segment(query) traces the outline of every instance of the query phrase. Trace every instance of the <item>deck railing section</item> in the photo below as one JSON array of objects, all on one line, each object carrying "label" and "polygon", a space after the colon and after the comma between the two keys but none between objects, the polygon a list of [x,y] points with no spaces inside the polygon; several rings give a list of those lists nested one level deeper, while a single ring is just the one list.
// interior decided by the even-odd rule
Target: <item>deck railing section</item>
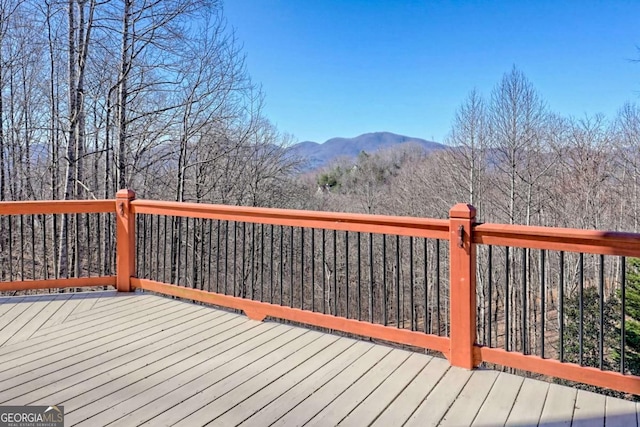
[{"label": "deck railing section", "polygon": [[0,292],[45,288],[60,288],[115,285],[115,204],[113,200],[94,201],[0,202]]},{"label": "deck railing section", "polygon": [[640,393],[640,373],[631,368],[624,358],[628,354],[626,277],[628,257],[640,257],[640,234],[508,225],[483,224],[475,227],[473,237],[478,247],[477,267],[478,347],[478,360],[535,372],[542,374],[638,394]]},{"label": "deck railing section", "polygon": [[251,222],[140,214],[136,216],[136,277],[268,303],[442,336],[448,336],[448,266],[442,254],[447,251],[448,242],[437,239],[290,226]]},{"label": "deck railing section", "polygon": [[[628,257],[640,257],[640,235],[581,230],[475,223],[475,208],[464,204],[453,206],[448,220],[286,210],[138,200],[130,190],[119,191],[115,201],[1,203],[0,291],[115,284],[120,292],[138,288],[237,309],[260,321],[268,316],[442,352],[456,366],[471,368],[487,362],[640,395],[640,379],[624,360],[628,350],[626,280]],[[66,220],[66,227],[78,227],[77,238],[66,240],[73,255],[64,276],[55,277],[55,251],[46,236],[62,237],[64,230],[51,224]],[[117,245],[114,277],[113,272],[113,239],[110,232],[115,228]]]},{"label": "deck railing section", "polygon": [[582,365],[627,371],[623,358],[613,350],[625,348],[625,341],[620,339],[622,330],[617,326],[625,323],[626,311],[621,297],[626,289],[622,286],[626,268],[626,258],[592,254],[496,246],[480,246],[477,261],[479,270],[477,292],[479,314],[478,341],[481,345],[575,363]]},{"label": "deck railing section", "polygon": [[130,205],[136,219],[136,277],[132,282],[134,287],[171,292],[201,300],[206,292],[210,301],[244,310],[251,317],[270,316],[431,349],[448,353],[449,318],[448,271],[448,221],[362,215],[146,201],[134,199]]}]

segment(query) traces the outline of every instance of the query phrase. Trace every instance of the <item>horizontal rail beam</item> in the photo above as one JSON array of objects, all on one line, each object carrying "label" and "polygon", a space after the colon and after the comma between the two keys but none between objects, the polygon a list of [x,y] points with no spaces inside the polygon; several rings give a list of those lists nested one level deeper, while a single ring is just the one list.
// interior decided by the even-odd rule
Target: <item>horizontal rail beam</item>
[{"label": "horizontal rail beam", "polygon": [[583,366],[551,359],[544,359],[538,356],[530,355],[514,352],[508,352],[503,349],[484,347],[476,347],[479,357],[483,361],[513,368],[555,377],[634,394],[640,395],[640,377],[632,375],[623,375],[617,372],[605,371],[596,368]]},{"label": "horizontal rail beam", "polygon": [[448,358],[450,342],[449,338],[401,329],[350,319],[257,301],[172,285],[145,279],[131,278],[132,287],[178,297],[235,309],[242,310],[252,319],[261,320],[267,316],[340,331],[371,338],[433,350],[441,352]]},{"label": "horizontal rail beam", "polygon": [[500,246],[506,246],[561,251],[591,253],[595,254],[640,257],[640,234],[630,233],[562,228],[512,225],[492,224],[478,224],[473,231],[473,243]]},{"label": "horizontal rail beam", "polygon": [[64,214],[87,213],[106,213],[115,212],[116,208],[115,204],[115,200],[55,200],[51,201],[30,201],[18,202],[14,201],[8,202],[0,202],[0,215],[18,215],[41,214]]},{"label": "horizontal rail beam", "polygon": [[359,232],[365,232],[442,239],[449,239],[449,220],[426,219],[406,217],[311,211],[234,206],[140,200],[135,200],[131,202],[132,209],[135,214],[148,214],[213,219],[302,227]]},{"label": "horizontal rail beam", "polygon": [[116,284],[116,276],[103,276],[101,277],[73,278],[22,281],[0,282],[0,291],[17,291],[41,289],[63,288],[80,287],[113,286]]}]

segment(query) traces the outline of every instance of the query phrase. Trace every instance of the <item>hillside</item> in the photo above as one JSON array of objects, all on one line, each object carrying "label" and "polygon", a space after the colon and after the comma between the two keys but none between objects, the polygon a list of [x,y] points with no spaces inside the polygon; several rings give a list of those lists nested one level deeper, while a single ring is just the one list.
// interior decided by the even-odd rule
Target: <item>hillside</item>
[{"label": "hillside", "polygon": [[414,144],[422,147],[427,151],[438,150],[444,148],[444,145],[435,142],[413,137],[404,136],[388,132],[375,132],[363,134],[353,138],[346,138],[338,137],[330,139],[321,144],[313,141],[306,141],[298,143],[291,147],[291,152],[296,155],[306,160],[305,169],[315,169],[324,166],[332,160],[338,157],[355,157],[362,151],[372,153],[379,150],[407,144]]}]

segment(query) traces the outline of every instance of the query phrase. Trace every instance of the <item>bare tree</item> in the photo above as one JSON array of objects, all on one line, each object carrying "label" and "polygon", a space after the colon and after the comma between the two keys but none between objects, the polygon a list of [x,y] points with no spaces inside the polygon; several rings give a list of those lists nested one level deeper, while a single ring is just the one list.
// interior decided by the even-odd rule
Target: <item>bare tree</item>
[{"label": "bare tree", "polygon": [[487,182],[487,174],[489,126],[486,105],[479,92],[475,89],[469,93],[466,99],[460,106],[456,112],[450,133],[446,140],[450,147],[443,159],[448,162],[452,175],[457,187],[464,191],[463,198],[458,201],[465,201],[478,207],[481,213],[483,197]]},{"label": "bare tree", "polygon": [[[491,132],[490,145],[496,170],[501,173],[493,184],[504,194],[506,201],[506,206],[500,206],[507,215],[507,220],[511,223],[529,220],[527,194],[523,187],[523,170],[527,164],[533,164],[529,160],[533,149],[541,144],[541,132],[545,120],[546,110],[545,105],[538,94],[524,74],[514,66],[510,72],[505,74],[500,82],[494,89],[491,95],[490,114]],[[521,212],[524,205],[525,215]]]},{"label": "bare tree", "polygon": [[615,122],[615,138],[617,149],[617,158],[622,160],[622,169],[618,174],[620,192],[617,192],[620,207],[619,216],[628,220],[627,226],[636,233],[639,229],[640,211],[640,107],[636,104],[626,103],[618,112]]}]

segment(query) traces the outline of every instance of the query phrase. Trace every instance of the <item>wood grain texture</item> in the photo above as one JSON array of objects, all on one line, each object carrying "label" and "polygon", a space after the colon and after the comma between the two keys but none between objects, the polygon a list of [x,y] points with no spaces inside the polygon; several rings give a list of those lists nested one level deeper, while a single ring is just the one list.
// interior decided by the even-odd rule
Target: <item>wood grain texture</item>
[{"label": "wood grain texture", "polygon": [[54,402],[65,405],[67,425],[205,425],[382,425],[536,425],[552,426],[589,425],[637,426],[638,404],[490,370],[471,371],[450,366],[444,359],[272,322],[257,322],[237,314],[184,301],[142,293],[93,292],[85,294],[61,294],[0,298],[0,331],[4,331],[5,345],[0,345],[0,404],[45,405]]}]

